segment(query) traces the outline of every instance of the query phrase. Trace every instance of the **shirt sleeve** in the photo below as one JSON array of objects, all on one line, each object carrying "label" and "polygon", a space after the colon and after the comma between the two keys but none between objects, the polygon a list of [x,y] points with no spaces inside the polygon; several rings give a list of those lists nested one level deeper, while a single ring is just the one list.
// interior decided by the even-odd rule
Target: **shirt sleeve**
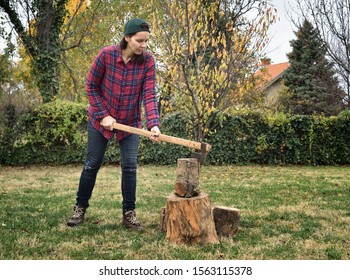
[{"label": "shirt sleeve", "polygon": [[109,115],[109,113],[105,105],[103,97],[102,99],[101,84],[102,80],[104,76],[105,70],[105,56],[106,54],[103,49],[102,49],[93,62],[89,70],[86,82],[86,89],[87,95],[90,105],[88,110],[92,117],[98,121]]},{"label": "shirt sleeve", "polygon": [[151,55],[147,65],[147,69],[144,81],[143,88],[143,98],[145,110],[145,114],[147,123],[147,127],[150,131],[150,129],[155,126],[160,126],[158,107],[155,88],[156,82],[156,78],[155,61]]}]

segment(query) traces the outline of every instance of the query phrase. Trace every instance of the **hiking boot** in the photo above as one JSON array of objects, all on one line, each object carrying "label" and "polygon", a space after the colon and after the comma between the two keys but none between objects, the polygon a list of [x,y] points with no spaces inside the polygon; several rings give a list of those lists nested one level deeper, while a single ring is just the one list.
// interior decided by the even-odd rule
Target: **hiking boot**
[{"label": "hiking boot", "polygon": [[136,217],[135,211],[131,210],[132,211],[128,211],[123,214],[123,225],[131,229],[138,231],[143,231],[144,228],[143,227],[139,222]]},{"label": "hiking boot", "polygon": [[85,213],[86,209],[83,207],[75,205],[74,207],[74,211],[72,217],[68,220],[67,225],[72,227],[80,224],[84,222]]}]

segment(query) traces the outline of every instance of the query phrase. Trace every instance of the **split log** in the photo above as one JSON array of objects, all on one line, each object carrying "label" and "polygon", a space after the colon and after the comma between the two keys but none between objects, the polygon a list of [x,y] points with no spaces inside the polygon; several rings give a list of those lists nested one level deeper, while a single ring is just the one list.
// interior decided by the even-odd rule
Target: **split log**
[{"label": "split log", "polygon": [[174,194],[167,197],[166,216],[167,223],[166,236],[167,241],[180,244],[198,244],[217,243],[219,242],[215,227],[209,195],[205,193],[202,193],[195,197],[187,198],[178,197]]},{"label": "split log", "polygon": [[160,213],[160,223],[159,228],[161,231],[166,232],[167,224],[167,217],[166,208],[164,207],[162,207]]},{"label": "split log", "polygon": [[199,179],[200,164],[198,160],[194,158],[180,158],[177,162],[176,178],[175,189],[175,194],[181,197],[189,198],[200,194]]},{"label": "split log", "polygon": [[217,234],[221,237],[231,237],[235,235],[237,233],[239,224],[240,216],[240,210],[236,208],[231,208],[220,206],[213,206],[213,210],[212,208],[213,213],[214,221]]}]

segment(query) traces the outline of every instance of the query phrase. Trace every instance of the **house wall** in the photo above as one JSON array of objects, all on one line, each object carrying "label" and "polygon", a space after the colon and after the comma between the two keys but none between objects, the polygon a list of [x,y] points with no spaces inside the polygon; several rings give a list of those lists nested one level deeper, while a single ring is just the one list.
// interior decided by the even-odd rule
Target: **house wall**
[{"label": "house wall", "polygon": [[270,85],[265,89],[266,95],[266,103],[271,104],[275,104],[278,98],[278,93],[281,89],[282,91],[282,79],[278,79],[278,80],[274,82],[274,83]]}]

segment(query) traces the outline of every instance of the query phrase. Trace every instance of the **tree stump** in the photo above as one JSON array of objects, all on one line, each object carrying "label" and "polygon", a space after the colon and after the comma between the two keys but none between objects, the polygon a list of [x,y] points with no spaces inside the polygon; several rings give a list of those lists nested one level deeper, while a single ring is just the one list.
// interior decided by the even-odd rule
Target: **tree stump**
[{"label": "tree stump", "polygon": [[[236,208],[230,208],[222,206],[212,206],[212,210],[215,227],[217,234],[219,238],[224,237],[231,237],[235,235],[238,231],[239,227],[240,215],[240,210]],[[167,229],[167,217],[166,208],[162,206],[160,213],[160,223],[159,228],[161,231],[166,233]]]},{"label": "tree stump", "polygon": [[209,195],[205,193],[200,193],[198,196],[189,198],[183,198],[173,194],[167,197],[166,216],[166,240],[173,243],[190,244],[198,244],[217,243],[219,242],[215,227]]},{"label": "tree stump", "polygon": [[212,209],[216,231],[220,238],[221,237],[231,237],[235,235],[237,233],[239,224],[240,216],[240,210],[236,208],[231,208],[220,206],[214,206]]},{"label": "tree stump", "polygon": [[177,166],[176,175],[175,192],[177,196],[189,198],[200,194],[199,179],[200,164],[198,160],[194,158],[182,158],[177,160]]}]

